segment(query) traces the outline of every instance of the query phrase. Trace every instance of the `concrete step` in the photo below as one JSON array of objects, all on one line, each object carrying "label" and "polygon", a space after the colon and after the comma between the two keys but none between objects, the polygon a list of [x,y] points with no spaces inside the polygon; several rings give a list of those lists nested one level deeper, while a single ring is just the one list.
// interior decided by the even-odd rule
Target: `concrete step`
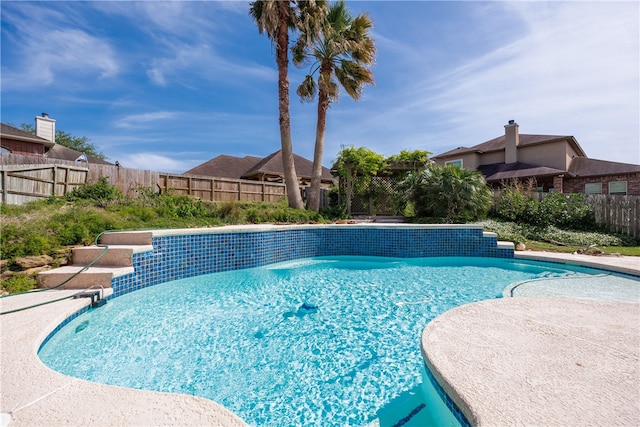
[{"label": "concrete step", "polygon": [[118,232],[106,233],[100,236],[99,243],[109,245],[152,245],[152,231],[124,231],[122,232]]},{"label": "concrete step", "polygon": [[[153,250],[153,245],[108,245],[106,252],[92,265],[97,266],[119,266],[124,267],[133,265],[133,254]],[[95,246],[87,246],[74,248],[73,253],[73,264],[78,265],[87,265],[100,256],[105,251],[105,247]]]},{"label": "concrete step", "polygon": [[[95,266],[87,269],[57,289],[85,289],[94,286],[101,286],[104,288],[111,288],[111,282],[112,278],[135,272],[132,266],[127,267],[117,266]],[[38,273],[37,280],[41,287],[49,288],[53,288],[59,285],[86,266],[76,264]]]}]

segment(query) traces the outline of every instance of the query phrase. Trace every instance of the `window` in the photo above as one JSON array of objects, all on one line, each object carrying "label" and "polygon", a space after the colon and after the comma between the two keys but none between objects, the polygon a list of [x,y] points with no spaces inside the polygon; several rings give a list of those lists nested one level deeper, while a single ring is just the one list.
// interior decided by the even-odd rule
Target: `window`
[{"label": "window", "polygon": [[609,182],[609,194],[612,195],[627,195],[627,182],[625,181],[615,181],[613,182]]},{"label": "window", "polygon": [[461,168],[463,167],[463,160],[461,159],[455,159],[457,160],[446,161],[445,164],[447,166],[451,165],[452,166],[457,166]]},{"label": "window", "polygon": [[13,152],[11,150],[4,147],[0,147],[0,153],[3,154],[9,154]]},{"label": "window", "polygon": [[602,183],[586,183],[585,186],[585,194],[602,194]]}]

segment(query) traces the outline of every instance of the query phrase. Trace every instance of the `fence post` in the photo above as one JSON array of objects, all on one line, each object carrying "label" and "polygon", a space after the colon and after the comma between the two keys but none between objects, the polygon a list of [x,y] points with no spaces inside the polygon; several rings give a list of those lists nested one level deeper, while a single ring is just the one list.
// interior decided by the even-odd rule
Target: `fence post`
[{"label": "fence post", "polygon": [[2,195],[2,204],[6,204],[7,203],[6,194],[6,178],[7,178],[5,170],[1,170],[0,173],[1,174],[0,178],[2,182],[2,189],[1,187]]}]

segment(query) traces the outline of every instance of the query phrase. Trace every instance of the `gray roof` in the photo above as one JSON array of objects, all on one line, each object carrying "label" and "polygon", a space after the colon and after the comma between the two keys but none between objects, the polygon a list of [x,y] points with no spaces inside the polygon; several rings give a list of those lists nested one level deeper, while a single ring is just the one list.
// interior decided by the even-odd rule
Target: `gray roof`
[{"label": "gray roof", "polygon": [[[281,149],[264,158],[260,158],[252,156],[246,156],[243,158],[225,155],[221,155],[191,169],[185,172],[185,174],[193,174],[235,179],[247,179],[262,175],[273,175],[284,176],[284,170]],[[311,179],[312,166],[312,162],[300,156],[294,154],[294,162],[298,178]],[[334,180],[328,168],[323,167],[322,180],[326,182]]]},{"label": "gray roof", "polygon": [[538,177],[559,175],[565,173],[565,171],[549,167],[516,162],[508,164],[500,163],[479,166],[478,169],[485,177],[487,181],[499,181],[520,178],[526,178],[534,176]]},{"label": "gray roof", "polygon": [[568,172],[571,176],[578,177],[600,176],[621,174],[640,173],[640,165],[608,161],[595,159],[591,159],[583,157],[574,157],[571,161]]},{"label": "gray roof", "polygon": [[[65,146],[59,144],[55,144],[55,145],[45,152],[44,157],[48,158],[64,160],[70,161],[74,161],[83,154],[82,152],[75,150]],[[96,164],[113,165],[113,163],[95,157],[90,155],[86,155],[87,157],[88,163]]]},{"label": "gray roof", "polygon": [[245,172],[250,169],[261,160],[261,158],[252,156],[246,156],[242,158],[225,155],[220,155],[185,172],[185,174],[191,174],[211,176],[222,178],[237,179],[241,179]]},{"label": "gray roof", "polygon": [[[506,137],[504,135],[471,147],[460,147],[438,155],[433,157],[435,159],[442,158],[446,158],[459,155],[471,153],[483,153],[504,150],[505,146]],[[519,146],[524,147],[532,145],[542,144],[565,140],[572,144],[579,154],[586,157],[586,155],[578,143],[573,136],[551,135],[541,135],[519,134]]]}]

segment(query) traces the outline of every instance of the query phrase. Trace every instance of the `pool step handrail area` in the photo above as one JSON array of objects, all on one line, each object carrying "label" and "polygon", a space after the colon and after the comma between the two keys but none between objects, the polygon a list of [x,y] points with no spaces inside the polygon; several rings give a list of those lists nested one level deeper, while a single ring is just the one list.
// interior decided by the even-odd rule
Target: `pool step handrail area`
[{"label": "pool step handrail area", "polygon": [[[109,245],[105,251],[105,246],[95,246],[77,247],[72,250],[72,264],[39,273],[37,279],[39,286],[43,288],[72,289],[82,289],[93,287],[111,288],[113,279],[125,275],[134,273],[133,260],[134,254],[154,250],[149,238],[138,234],[141,244],[136,243],[124,245]],[[122,237],[114,241],[123,241]],[[86,265],[92,265],[84,271]],[[128,240],[135,242],[135,238]]]}]

